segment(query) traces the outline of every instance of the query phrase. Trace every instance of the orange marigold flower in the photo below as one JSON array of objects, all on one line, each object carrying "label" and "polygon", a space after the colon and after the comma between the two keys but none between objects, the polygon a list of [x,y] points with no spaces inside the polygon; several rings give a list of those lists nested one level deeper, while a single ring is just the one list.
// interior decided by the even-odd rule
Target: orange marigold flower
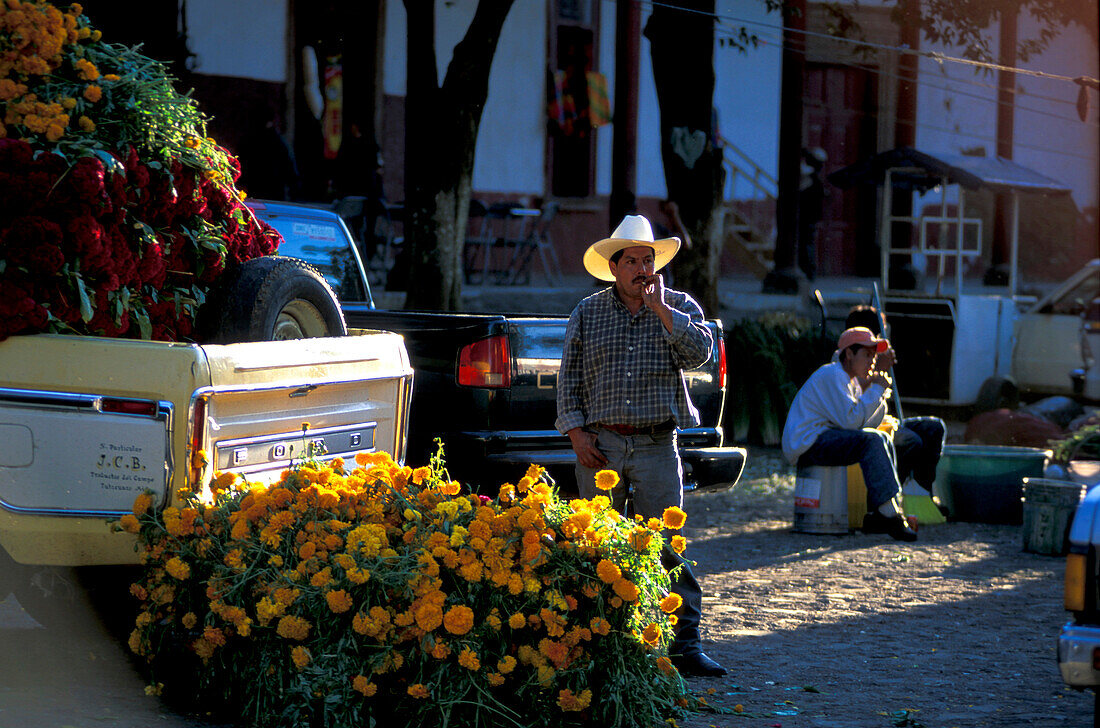
[{"label": "orange marigold flower", "polygon": [[672,674],[675,670],[675,668],[668,657],[663,655],[657,658],[656,663],[659,669],[666,674]]},{"label": "orange marigold flower", "polygon": [[303,669],[311,660],[311,654],[309,650],[302,646],[295,646],[291,652],[291,657],[294,664],[298,670]]},{"label": "orange marigold flower", "polygon": [[496,672],[488,673],[487,680],[489,684],[494,687],[498,686],[504,683],[506,679],[501,674]]},{"label": "orange marigold flower", "polygon": [[678,554],[682,553],[686,548],[687,543],[686,538],[680,535],[675,535],[670,540],[670,546]]},{"label": "orange marigold flower", "polygon": [[145,492],[136,497],[132,508],[134,516],[140,516],[146,513],[152,504],[153,499],[152,494]]},{"label": "orange marigold flower", "polygon": [[471,671],[475,672],[480,669],[481,665],[476,652],[466,647],[464,647],[459,654],[458,661],[459,665]]},{"label": "orange marigold flower", "polygon": [[612,490],[619,482],[619,476],[615,471],[606,469],[597,472],[595,476],[595,484],[598,489],[603,490]]},{"label": "orange marigold flower", "polygon": [[446,630],[451,633],[457,635],[462,635],[468,633],[473,626],[474,616],[472,609],[464,605],[457,605],[450,608],[443,617],[443,624]]},{"label": "orange marigold flower", "polygon": [[186,580],[191,575],[191,568],[186,562],[177,557],[172,557],[165,565],[166,571],[173,577],[181,581]]},{"label": "orange marigold flower", "polygon": [[672,592],[662,599],[659,604],[663,612],[670,614],[680,608],[682,604],[682,598],[679,594]]},{"label": "orange marigold flower", "polygon": [[362,675],[356,675],[352,682],[353,689],[358,692],[367,697],[370,697],[376,694],[377,690],[377,685],[369,680],[368,678]]},{"label": "orange marigold flower", "polygon": [[517,665],[517,661],[515,657],[509,655],[500,660],[497,665],[497,671],[503,675],[507,675],[513,671]]},{"label": "orange marigold flower", "polygon": [[621,569],[614,563],[606,559],[602,559],[597,565],[596,574],[604,583],[613,584],[622,577]]},{"label": "orange marigold flower", "polygon": [[277,634],[282,637],[299,641],[304,640],[308,635],[312,625],[307,621],[301,618],[293,616],[284,616],[279,621],[276,630]]},{"label": "orange marigold flower", "polygon": [[352,606],[352,599],[346,590],[328,591],[325,595],[330,611],[334,613],[343,613],[349,611]]},{"label": "orange marigold flower", "polygon": [[137,534],[140,530],[140,523],[136,517],[132,514],[126,514],[120,518],[119,523],[122,529],[127,532]]},{"label": "orange marigold flower", "polygon": [[682,528],[686,521],[687,515],[681,508],[674,506],[665,509],[663,513],[663,522],[666,527],[673,530],[677,530]]},{"label": "orange marigold flower", "polygon": [[92,103],[98,102],[102,97],[102,90],[100,86],[94,84],[86,86],[83,92],[83,97],[88,101]]},{"label": "orange marigold flower", "polygon": [[591,618],[590,625],[591,631],[595,634],[605,636],[609,634],[611,626],[609,622],[605,619],[600,617]]},{"label": "orange marigold flower", "polygon": [[417,699],[425,699],[429,697],[430,693],[426,686],[419,683],[408,686],[406,693],[410,696]]},{"label": "orange marigold flower", "polygon": [[633,602],[637,601],[639,594],[638,588],[631,582],[624,578],[615,582],[612,587],[616,594],[625,601],[629,602]]},{"label": "orange marigold flower", "polygon": [[642,640],[648,644],[655,646],[658,644],[661,636],[661,628],[655,623],[650,623],[643,629],[642,636]]},{"label": "orange marigold flower", "polygon": [[570,689],[567,688],[560,691],[557,703],[563,712],[578,712],[583,710],[590,706],[592,695],[591,690],[587,689],[581,691],[581,693],[574,695]]}]

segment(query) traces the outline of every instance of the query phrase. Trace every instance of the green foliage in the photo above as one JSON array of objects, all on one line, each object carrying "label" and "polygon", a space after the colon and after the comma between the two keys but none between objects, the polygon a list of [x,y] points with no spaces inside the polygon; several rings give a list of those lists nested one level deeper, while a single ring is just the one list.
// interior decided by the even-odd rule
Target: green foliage
[{"label": "green foliage", "polygon": [[785,312],[772,312],[753,319],[742,319],[727,332],[730,381],[725,420],[734,441],[774,446],[780,442],[784,422],[791,403],[800,386],[819,365],[825,364],[832,349],[832,340],[822,336],[820,330],[804,317]]}]

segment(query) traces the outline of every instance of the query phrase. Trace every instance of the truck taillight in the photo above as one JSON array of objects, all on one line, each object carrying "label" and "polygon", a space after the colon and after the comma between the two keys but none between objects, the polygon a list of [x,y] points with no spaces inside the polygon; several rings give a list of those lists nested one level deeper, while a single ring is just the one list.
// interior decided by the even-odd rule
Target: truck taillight
[{"label": "truck taillight", "polygon": [[158,402],[151,400],[130,399],[118,398],[101,398],[99,406],[101,412],[132,415],[149,416],[156,416],[159,411]]},{"label": "truck taillight", "polygon": [[1065,568],[1064,585],[1064,605],[1066,610],[1076,612],[1084,611],[1086,607],[1085,602],[1086,566],[1087,558],[1085,554],[1070,553],[1067,557]]},{"label": "truck taillight", "polygon": [[724,389],[727,384],[727,363],[725,343],[722,336],[717,336],[718,354],[718,370],[719,386]]},{"label": "truck taillight", "polygon": [[191,419],[191,435],[189,451],[190,465],[190,487],[197,488],[201,480],[206,459],[203,452],[204,440],[206,400],[200,397],[195,400],[192,408]]},{"label": "truck taillight", "polygon": [[496,388],[505,388],[510,386],[511,367],[507,336],[497,335],[471,343],[460,350],[458,361],[458,384],[465,386]]}]

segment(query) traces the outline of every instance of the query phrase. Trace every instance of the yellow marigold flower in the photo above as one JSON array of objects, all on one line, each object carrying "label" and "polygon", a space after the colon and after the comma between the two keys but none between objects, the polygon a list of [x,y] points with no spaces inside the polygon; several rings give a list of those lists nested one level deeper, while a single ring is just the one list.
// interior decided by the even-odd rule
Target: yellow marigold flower
[{"label": "yellow marigold flower", "polygon": [[509,502],[515,498],[516,491],[514,485],[506,483],[502,485],[499,490],[498,497],[501,502]]},{"label": "yellow marigold flower", "polygon": [[153,499],[151,493],[144,492],[136,497],[132,508],[134,516],[140,516],[146,513],[152,504]]},{"label": "yellow marigold flower", "polygon": [[682,553],[686,548],[687,543],[686,538],[680,535],[675,535],[670,540],[670,546],[678,554]]},{"label": "yellow marigold flower", "polygon": [[622,575],[620,568],[614,563],[606,559],[602,559],[597,565],[597,576],[605,583],[612,584],[621,579]]},{"label": "yellow marigold flower", "polygon": [[665,509],[663,513],[663,522],[666,527],[673,530],[677,530],[682,528],[686,521],[687,515],[681,508],[673,506]]},{"label": "yellow marigold flower", "polygon": [[311,654],[309,650],[302,646],[295,646],[291,652],[291,657],[294,664],[298,670],[303,669],[311,660]]},{"label": "yellow marigold flower", "polygon": [[377,685],[369,680],[368,678],[362,675],[356,675],[352,682],[353,689],[358,692],[367,697],[371,697],[375,695],[377,691]]},{"label": "yellow marigold flower", "polygon": [[481,666],[477,653],[465,646],[458,655],[458,664],[471,671],[478,671]]},{"label": "yellow marigold flower", "polygon": [[408,686],[406,693],[410,696],[417,699],[425,699],[429,697],[430,693],[426,686],[419,683]]},{"label": "yellow marigold flower", "polygon": [[300,641],[304,640],[308,635],[312,625],[307,621],[301,618],[293,616],[284,616],[280,620],[277,626],[276,631],[279,636],[289,639]]},{"label": "yellow marigold flower", "polygon": [[501,685],[505,682],[504,676],[496,672],[488,673],[487,680],[490,685],[494,687]]},{"label": "yellow marigold flower", "polygon": [[485,622],[490,628],[495,630],[499,630],[502,624],[499,616],[494,614],[490,614],[485,620]]},{"label": "yellow marigold flower", "polygon": [[656,647],[661,637],[661,628],[655,623],[650,623],[644,628],[641,636],[643,641],[648,644]]},{"label": "yellow marigold flower", "polygon": [[619,476],[614,470],[601,470],[596,473],[595,478],[595,483],[597,488],[605,491],[614,489],[619,482]]},{"label": "yellow marigold flower", "polygon": [[159,682],[158,683],[145,686],[144,691],[146,695],[151,696],[160,696],[163,692],[164,684]]},{"label": "yellow marigold flower", "polygon": [[590,706],[592,695],[591,690],[587,689],[583,690],[580,694],[574,695],[570,688],[560,690],[557,703],[563,712],[578,712],[583,710]]},{"label": "yellow marigold flower", "polygon": [[177,557],[172,557],[165,565],[165,570],[173,577],[181,581],[186,580],[191,575],[191,568],[186,562]]},{"label": "yellow marigold flower", "polygon": [[352,600],[347,591],[343,590],[338,590],[334,591],[330,591],[325,594],[325,598],[331,612],[336,613],[343,613],[349,611],[353,605]]},{"label": "yellow marigold flower", "polygon": [[527,621],[525,616],[520,612],[516,612],[509,617],[508,623],[511,628],[516,630],[521,629],[526,626]]},{"label": "yellow marigold flower", "polygon": [[552,667],[548,665],[539,665],[536,671],[536,680],[542,687],[549,687],[556,675],[556,670]]},{"label": "yellow marigold flower", "polygon": [[137,534],[140,530],[140,523],[136,517],[132,514],[126,514],[119,519],[119,523],[122,529],[127,532]]},{"label": "yellow marigold flower", "polygon": [[102,32],[97,29],[93,30],[90,37],[93,42],[97,42],[101,40],[102,36]]},{"label": "yellow marigold flower", "polygon": [[660,607],[664,613],[670,614],[679,609],[682,604],[682,598],[678,593],[671,592],[659,602]]},{"label": "yellow marigold flower", "polygon": [[100,86],[96,85],[88,85],[83,92],[83,97],[88,101],[92,103],[98,102],[102,97],[102,90]]}]

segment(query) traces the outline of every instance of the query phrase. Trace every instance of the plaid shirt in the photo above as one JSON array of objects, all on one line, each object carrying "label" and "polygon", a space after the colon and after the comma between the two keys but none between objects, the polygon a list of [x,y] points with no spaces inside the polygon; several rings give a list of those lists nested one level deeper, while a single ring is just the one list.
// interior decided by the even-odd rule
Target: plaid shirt
[{"label": "plaid shirt", "polygon": [[673,420],[678,427],[697,426],[700,420],[698,412],[690,400],[682,370],[694,368],[706,362],[711,353],[712,335],[705,326],[702,309],[688,294],[665,288],[665,301],[673,311],[673,331],[669,332],[654,312],[645,306],[632,315],[616,294],[613,286],[582,299],[573,311],[568,322],[557,386],[557,430],[563,433],[576,427],[600,423],[645,427]]}]

